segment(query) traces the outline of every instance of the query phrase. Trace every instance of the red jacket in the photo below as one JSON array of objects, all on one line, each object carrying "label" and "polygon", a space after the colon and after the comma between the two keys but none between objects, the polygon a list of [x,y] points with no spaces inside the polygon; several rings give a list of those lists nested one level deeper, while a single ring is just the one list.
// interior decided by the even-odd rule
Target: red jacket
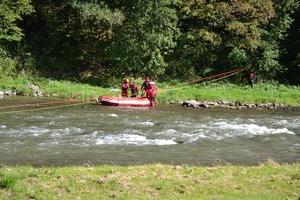
[{"label": "red jacket", "polygon": [[147,91],[149,92],[147,92],[149,97],[156,97],[157,92],[158,88],[154,85],[150,85],[153,86]]}]

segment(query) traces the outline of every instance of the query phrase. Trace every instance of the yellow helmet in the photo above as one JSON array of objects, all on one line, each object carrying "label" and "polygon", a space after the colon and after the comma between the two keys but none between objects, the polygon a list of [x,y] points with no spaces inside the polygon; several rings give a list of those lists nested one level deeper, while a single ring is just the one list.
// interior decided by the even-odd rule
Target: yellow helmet
[{"label": "yellow helmet", "polygon": [[129,82],[129,79],[125,79],[125,82]]}]

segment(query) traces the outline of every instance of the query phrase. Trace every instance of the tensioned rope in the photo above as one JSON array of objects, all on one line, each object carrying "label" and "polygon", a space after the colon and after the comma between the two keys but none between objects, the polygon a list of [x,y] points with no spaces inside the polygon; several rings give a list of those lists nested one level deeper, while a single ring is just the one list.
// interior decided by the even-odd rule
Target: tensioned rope
[{"label": "tensioned rope", "polygon": [[[199,79],[186,82],[170,86],[172,88],[164,88],[159,92],[166,91],[183,89],[187,87],[189,87],[192,85],[186,85],[187,84],[196,83],[204,80],[211,79],[213,79],[208,82],[211,82],[223,79],[236,74],[246,69],[247,68],[240,68],[242,69],[238,69],[226,72],[211,76],[202,78]],[[43,110],[52,109],[79,105],[86,104],[86,102],[82,102],[84,103],[71,104],[67,105],[62,105],[49,107],[37,108],[33,109],[8,111],[4,112],[0,112],[0,116],[2,114],[16,113],[21,112],[25,112]],[[9,108],[25,107],[29,107],[29,106],[33,107],[41,105],[48,105],[52,104],[68,102],[73,102],[77,100],[64,100],[62,101],[49,102],[45,102],[30,104],[22,104],[10,106],[1,106],[0,109]],[[185,85],[187,86],[184,86],[175,88],[173,87],[178,86],[181,85]],[[214,79],[216,77],[220,77],[216,79]]]},{"label": "tensioned rope", "polygon": [[0,112],[0,116],[2,114],[8,114],[12,113],[25,112],[35,111],[44,110],[58,108],[67,107],[80,105],[84,104],[88,104],[85,102],[81,103],[83,102],[75,104],[63,105],[58,106],[46,107],[32,109],[22,110],[17,110],[4,112]]},{"label": "tensioned rope", "polygon": [[17,105],[5,106],[1,106],[0,109],[9,108],[24,107],[30,107],[30,106],[32,107],[42,105],[56,104],[58,103],[73,102],[78,102],[75,100],[65,100],[61,101],[49,102],[45,102],[30,104],[21,104]]},{"label": "tensioned rope", "polygon": [[[204,80],[211,79],[213,80],[211,80],[207,82],[212,82],[224,79],[228,77],[232,76],[245,70],[247,68],[241,68],[239,69],[238,69],[226,72],[211,76],[208,77],[204,77],[199,79],[186,82],[170,86],[172,88],[164,88],[160,91],[166,91],[182,89],[188,87],[192,86],[190,85],[183,86],[181,87],[173,88],[173,87],[186,84],[196,83]],[[218,79],[213,79],[214,78],[216,78]],[[218,78],[216,77],[220,77]]]}]

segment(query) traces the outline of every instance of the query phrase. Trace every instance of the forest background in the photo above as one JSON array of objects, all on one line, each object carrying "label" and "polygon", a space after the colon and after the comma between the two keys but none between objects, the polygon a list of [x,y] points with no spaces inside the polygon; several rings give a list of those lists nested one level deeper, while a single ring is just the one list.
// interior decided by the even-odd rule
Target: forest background
[{"label": "forest background", "polygon": [[[278,83],[288,85],[300,85],[300,0],[100,0],[0,0],[0,89],[16,89],[12,83],[9,87],[6,82],[17,79],[23,81],[23,85],[31,78],[44,78],[52,80],[66,80],[106,87],[109,83],[121,81],[125,77],[141,78],[147,75],[158,82],[185,82],[237,69],[254,67],[257,76],[256,81]],[[231,165],[215,168],[163,166],[155,165],[135,167],[104,166],[100,168],[47,168],[34,169],[29,166],[1,167],[0,196],[4,199],[18,198],[23,199],[54,198],[58,196],[63,199],[88,198],[128,198],[136,197],[198,199],[200,194],[205,199],[217,198],[222,199],[299,199],[299,164],[279,166],[276,162],[274,165],[251,167],[238,166],[233,169]],[[241,73],[226,79],[230,84],[239,84],[245,75]],[[288,96],[293,100],[298,98],[300,89],[296,86],[298,97]],[[141,189],[141,182],[149,184]],[[267,96],[264,92],[258,102]],[[275,90],[283,93],[284,87]],[[211,89],[207,93],[214,94]]]},{"label": "forest background", "polygon": [[[278,83],[293,85],[299,85],[300,63],[300,13],[299,0],[168,0],[42,0],[1,0],[0,5],[0,76],[1,80],[23,76],[42,77],[58,80],[68,80],[100,86],[104,86],[111,82],[120,81],[125,77],[141,78],[147,75],[154,80],[160,82],[173,80],[182,81],[194,80],[200,77],[206,77],[228,71],[243,68],[254,68],[257,76],[257,81],[272,81]],[[227,79],[231,83],[236,84],[240,83],[244,75],[244,74]]]}]

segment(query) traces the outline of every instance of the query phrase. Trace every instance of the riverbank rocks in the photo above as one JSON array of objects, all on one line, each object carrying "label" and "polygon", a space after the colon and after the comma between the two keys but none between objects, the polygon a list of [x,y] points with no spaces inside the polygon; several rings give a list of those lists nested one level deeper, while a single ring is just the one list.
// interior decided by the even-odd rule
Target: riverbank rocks
[{"label": "riverbank rocks", "polygon": [[[234,103],[226,101],[220,101],[216,102],[212,101],[204,101],[202,102],[194,100],[186,100],[181,103],[181,106],[185,107],[198,108],[212,108],[216,107],[221,108],[240,109],[257,108],[274,109],[274,110],[278,109],[282,109],[296,111],[300,110],[298,109],[300,108],[288,107],[283,104],[279,103],[259,103],[261,104],[245,103],[239,102],[237,101]],[[168,103],[173,104],[179,104],[177,103],[181,101],[171,101]]]},{"label": "riverbank rocks", "polygon": [[39,88],[40,87],[35,85],[31,84],[26,85],[31,89],[34,90],[35,94],[40,94],[41,93]]},{"label": "riverbank rocks", "polygon": [[187,100],[189,101],[184,101],[181,105],[185,107],[190,107],[197,108],[201,107],[202,108],[208,108],[208,105],[205,104],[197,101],[195,100]]},{"label": "riverbank rocks", "polygon": [[[4,90],[0,91],[0,96],[2,93],[2,97],[4,95],[11,96],[15,95],[20,96],[25,96],[42,97],[51,97],[49,96],[55,97],[56,95],[54,94],[50,95],[42,92],[39,88],[39,86],[32,84],[26,84],[23,89],[14,91],[10,90]],[[28,91],[31,90],[31,92]]]}]

